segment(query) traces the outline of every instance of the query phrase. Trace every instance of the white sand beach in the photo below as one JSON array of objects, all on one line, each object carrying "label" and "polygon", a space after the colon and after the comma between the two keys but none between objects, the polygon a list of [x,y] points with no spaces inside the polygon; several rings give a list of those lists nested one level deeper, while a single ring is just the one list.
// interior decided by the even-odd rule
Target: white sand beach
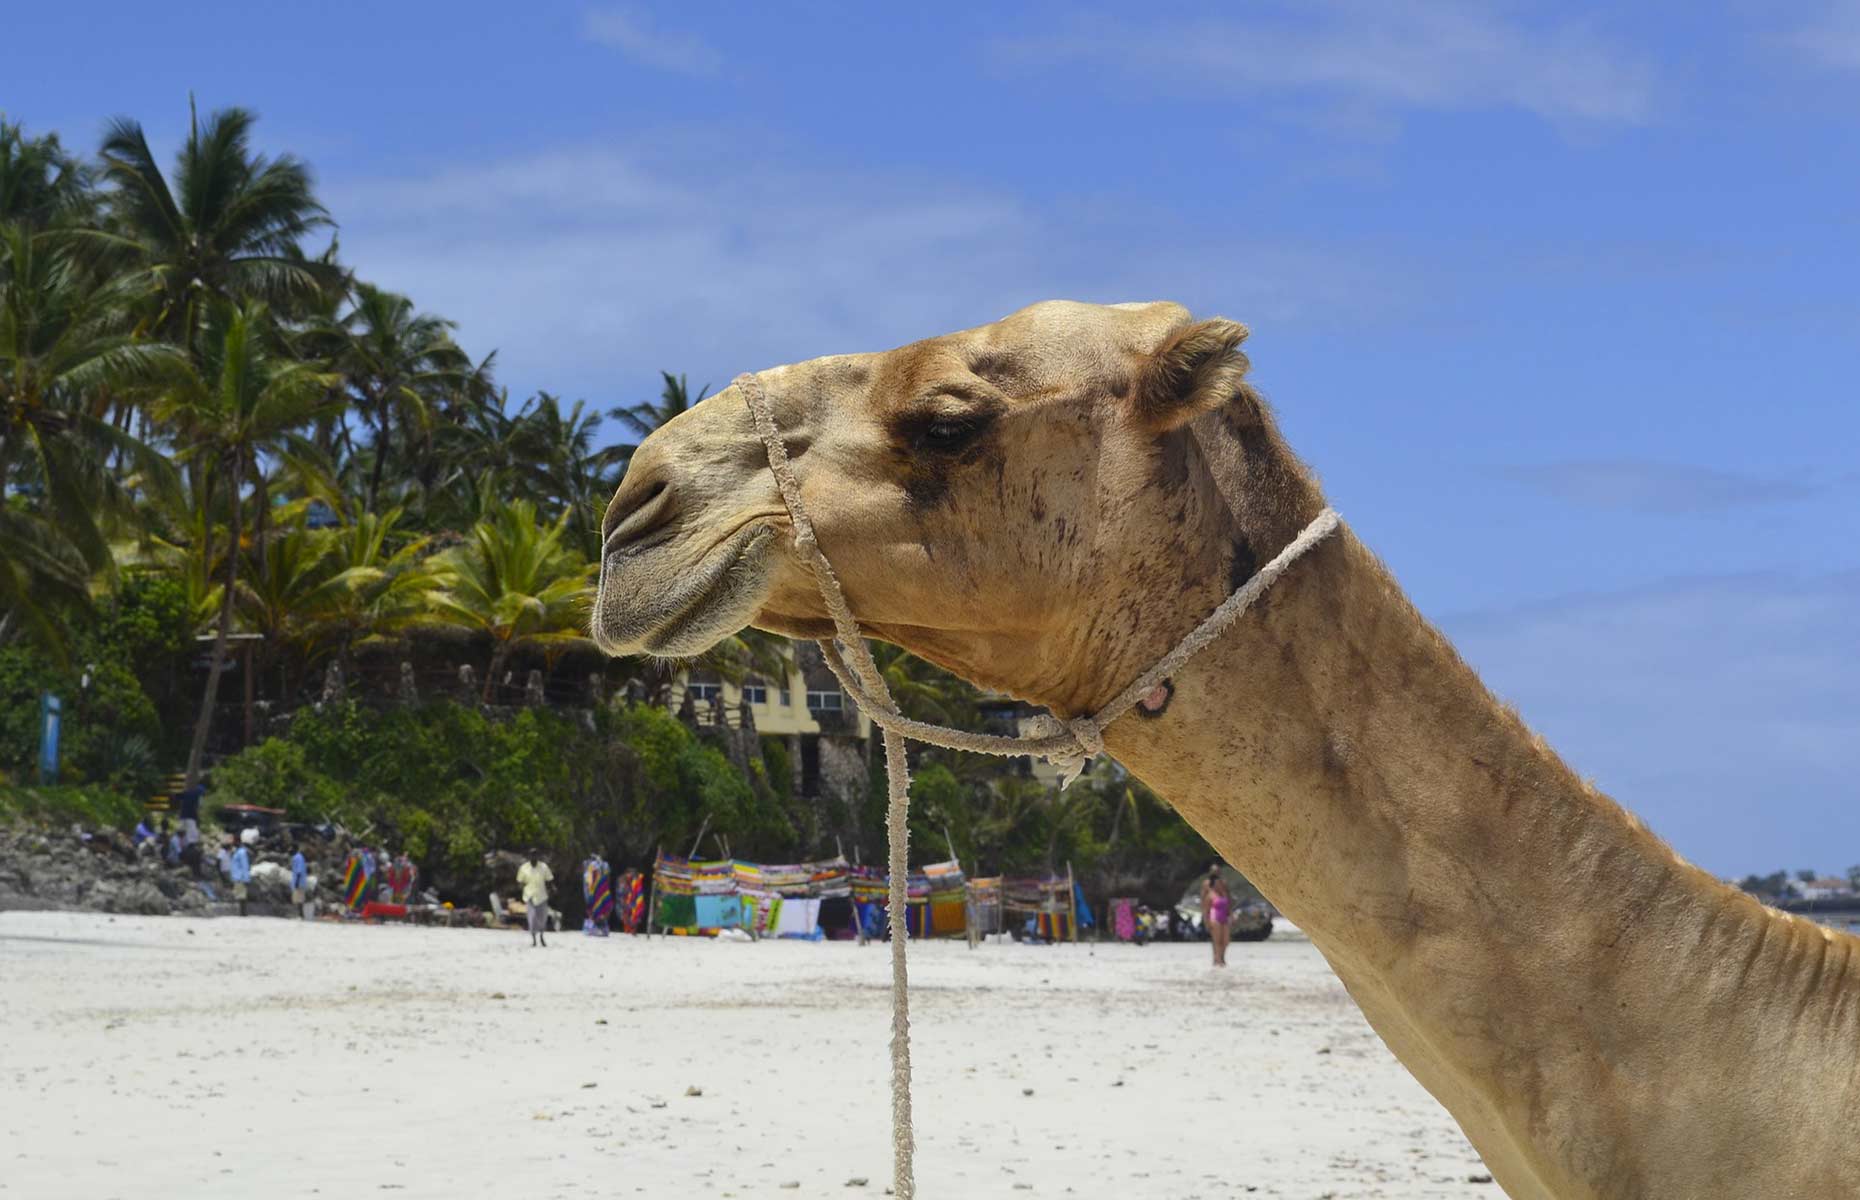
[{"label": "white sand beach", "polygon": [[[520,933],[15,911],[0,916],[0,1197],[146,1200],[163,1197],[725,1197],[882,1196],[889,1181],[887,948],[872,945],[554,937],[545,953]],[[919,1194],[932,1200],[1002,1197],[1497,1197],[1456,1126],[1375,1038],[1314,948],[1295,932],[1233,948],[1227,972],[1211,971],[1203,945],[912,945]]]}]

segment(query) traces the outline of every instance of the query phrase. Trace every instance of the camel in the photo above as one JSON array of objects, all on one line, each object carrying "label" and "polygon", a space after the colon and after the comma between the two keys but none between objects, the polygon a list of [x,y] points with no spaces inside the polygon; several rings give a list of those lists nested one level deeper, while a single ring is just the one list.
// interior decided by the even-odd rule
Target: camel
[{"label": "camel", "polygon": [[[1105,730],[1105,749],[1167,800],[1319,948],[1389,1048],[1453,1116],[1509,1196],[1520,1198],[1860,1197],[1860,941],[1771,910],[1683,861],[1622,808],[1579,778],[1496,697],[1410,604],[1386,567],[1345,528],[1312,549],[1162,691]],[[1325,507],[1318,483],[1282,439],[1270,409],[1246,381],[1245,327],[1166,303],[1102,306],[1052,300],[983,326],[876,353],[830,356],[759,373],[819,538],[865,634],[895,643],[980,685],[1045,705],[1063,719],[1090,712],[1137,677]],[[747,625],[809,639],[832,633],[739,388],[727,389],[675,418],[645,441],[608,507],[592,636],[612,654],[694,655]]]}]

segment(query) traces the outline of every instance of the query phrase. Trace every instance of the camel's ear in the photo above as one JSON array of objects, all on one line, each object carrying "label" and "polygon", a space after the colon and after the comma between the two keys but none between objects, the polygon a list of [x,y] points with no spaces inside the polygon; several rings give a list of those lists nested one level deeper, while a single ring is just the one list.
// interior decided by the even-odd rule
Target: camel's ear
[{"label": "camel's ear", "polygon": [[1131,399],[1133,418],[1159,433],[1171,430],[1207,411],[1226,405],[1241,389],[1250,363],[1237,348],[1250,331],[1243,325],[1220,317],[1188,326],[1175,334],[1139,369]]}]

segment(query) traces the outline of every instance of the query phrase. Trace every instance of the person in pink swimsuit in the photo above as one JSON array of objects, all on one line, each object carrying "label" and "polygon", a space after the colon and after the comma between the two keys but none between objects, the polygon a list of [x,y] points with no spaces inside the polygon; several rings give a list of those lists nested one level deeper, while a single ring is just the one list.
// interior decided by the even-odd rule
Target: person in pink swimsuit
[{"label": "person in pink swimsuit", "polygon": [[1232,905],[1231,894],[1217,867],[1211,869],[1201,893],[1201,912],[1205,926],[1209,931],[1213,953],[1213,966],[1223,967],[1227,966],[1225,957],[1230,935],[1229,923]]}]

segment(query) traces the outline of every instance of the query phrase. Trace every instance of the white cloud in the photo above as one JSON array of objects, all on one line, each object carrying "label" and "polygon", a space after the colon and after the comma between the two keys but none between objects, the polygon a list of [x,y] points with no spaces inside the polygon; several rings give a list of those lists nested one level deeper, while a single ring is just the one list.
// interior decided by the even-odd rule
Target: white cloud
[{"label": "white cloud", "polygon": [[1780,36],[1781,43],[1794,52],[1822,66],[1840,70],[1860,71],[1860,0],[1829,0],[1816,18],[1797,26]]},{"label": "white cloud", "polygon": [[1546,494],[1591,508],[1671,515],[1714,512],[1737,508],[1810,499],[1826,490],[1812,482],[1771,478],[1694,465],[1637,460],[1605,460],[1523,465],[1506,468],[1503,474]]},{"label": "white cloud", "polygon": [[1860,572],[1813,577],[1766,574],[1683,579],[1633,591],[1577,597],[1515,609],[1445,618],[1441,623],[1495,693],[1515,702],[1521,714],[1581,773],[1641,816],[1684,855],[1723,875],[1812,865],[1840,871],[1860,858],[1860,814],[1855,781],[1860,778],[1860,678],[1852,670],[1852,648],[1860,643]]},{"label": "white cloud", "polygon": [[1404,300],[1405,277],[1360,254],[1336,255],[1284,241],[1183,226],[1167,213],[1045,207],[1015,194],[937,177],[805,165],[735,141],[691,132],[653,146],[561,148],[515,159],[388,180],[332,181],[325,192],[341,221],[343,253],[376,281],[462,323],[461,341],[475,354],[496,346],[504,377],[518,388],[545,386],[605,403],[650,387],[662,366],[720,386],[735,372],[829,353],[878,349],[996,318],[1028,302],[1057,296],[1102,301],[1168,298],[1266,325],[1365,317]]},{"label": "white cloud", "polygon": [[990,50],[1001,61],[1018,65],[1082,64],[1166,88],[1251,95],[1285,95],[1342,106],[1343,112],[1365,109],[1459,111],[1516,108],[1559,122],[1639,123],[1651,117],[1657,87],[1650,65],[1615,48],[1580,23],[1565,19],[1527,21],[1507,12],[1507,6],[1446,0],[1389,4],[1373,0],[1327,0],[1321,3],[1248,6],[1248,16],[1131,21],[1109,16],[1082,17],[1055,34],[999,41]]},{"label": "white cloud", "polygon": [[583,18],[583,35],[587,40],[619,51],[637,62],[660,69],[691,75],[711,75],[719,70],[723,61],[722,56],[704,40],[692,34],[655,29],[650,18],[642,12],[628,8],[601,8],[588,11]]}]

